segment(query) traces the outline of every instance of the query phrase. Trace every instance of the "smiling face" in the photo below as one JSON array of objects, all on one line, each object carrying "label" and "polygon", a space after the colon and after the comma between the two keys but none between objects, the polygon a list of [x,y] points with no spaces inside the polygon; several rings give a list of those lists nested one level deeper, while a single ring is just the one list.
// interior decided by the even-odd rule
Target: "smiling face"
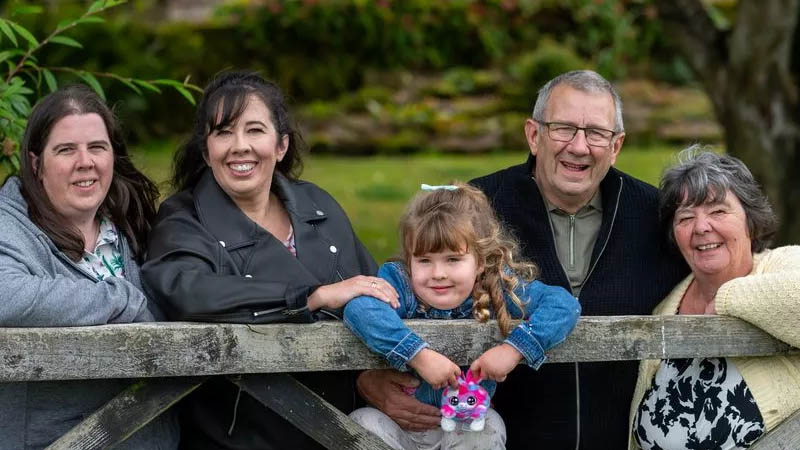
[{"label": "smiling face", "polygon": [[[528,119],[525,126],[526,136],[531,152],[536,158],[535,176],[543,195],[552,203],[565,211],[573,213],[586,204],[598,190],[599,184],[615,161],[624,140],[624,133],[615,136],[607,147],[588,145],[584,131],[578,131],[570,142],[560,142],[550,138],[546,127],[539,127],[534,120]],[[611,130],[615,129],[615,112],[613,97],[607,93],[589,93],[562,84],[555,87],[551,93],[545,112],[545,121],[562,123],[580,127],[591,127]]]},{"label": "smiling face", "polygon": [[289,136],[279,136],[272,121],[272,115],[262,100],[251,94],[241,115],[229,126],[212,130],[206,140],[208,150],[207,161],[218,184],[236,203],[266,200],[268,195],[274,170],[277,163],[282,160],[288,148]]},{"label": "smiling face", "polygon": [[752,267],[752,253],[746,214],[738,198],[729,190],[722,201],[704,203],[697,206],[684,205],[677,209],[673,221],[673,230],[677,246],[697,278],[712,277],[717,281],[722,282],[748,274]]},{"label": "smiling face", "polygon": [[114,154],[105,124],[97,113],[68,115],[59,120],[53,125],[44,148],[39,157],[31,155],[33,167],[37,168],[36,174],[54,208],[73,223],[78,224],[94,219],[100,206],[106,197],[112,180],[114,164]]},{"label": "smiling face", "polygon": [[475,256],[470,252],[446,250],[441,252],[432,252],[412,257],[410,262],[411,282],[414,293],[426,304],[437,309],[446,310],[458,307],[472,294],[473,287],[480,272]]}]

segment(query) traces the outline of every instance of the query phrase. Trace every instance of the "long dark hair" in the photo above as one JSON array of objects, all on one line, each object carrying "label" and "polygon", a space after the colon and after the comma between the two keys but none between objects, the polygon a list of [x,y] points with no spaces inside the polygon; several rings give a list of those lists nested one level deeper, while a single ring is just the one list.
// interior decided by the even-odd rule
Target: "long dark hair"
[{"label": "long dark hair", "polygon": [[292,120],[284,94],[276,84],[266,80],[254,72],[234,71],[220,74],[207,85],[198,106],[192,134],[188,140],[176,153],[173,164],[172,186],[177,191],[194,187],[206,167],[205,158],[208,152],[207,137],[211,131],[228,126],[240,117],[247,105],[248,98],[253,94],[262,100],[270,112],[270,117],[279,137],[286,135],[290,138],[288,148],[283,160],[277,163],[276,168],[279,172],[291,179],[297,179],[302,171],[302,159],[303,141]]},{"label": "long dark hair", "polygon": [[[28,213],[31,220],[49,236],[58,248],[74,261],[78,261],[83,254],[85,242],[80,231],[55,209],[36,174],[41,173],[42,153],[55,123],[68,115],[98,114],[105,124],[113,150],[114,164],[112,179],[108,192],[97,213],[109,217],[126,238],[137,261],[143,262],[148,234],[156,212],[156,205],[159,195],[156,185],[134,167],[131,161],[120,129],[113,113],[98,95],[85,85],[76,84],[64,87],[46,96],[36,104],[28,121],[21,147],[21,161],[20,176],[22,184],[22,193],[28,204]],[[38,167],[33,167],[32,155],[36,156]]]}]

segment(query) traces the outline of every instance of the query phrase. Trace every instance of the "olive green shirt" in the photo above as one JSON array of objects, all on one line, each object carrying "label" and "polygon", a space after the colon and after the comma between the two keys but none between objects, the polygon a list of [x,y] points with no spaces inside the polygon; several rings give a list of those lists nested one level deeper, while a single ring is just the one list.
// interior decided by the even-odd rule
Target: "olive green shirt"
[{"label": "olive green shirt", "polygon": [[555,245],[559,260],[569,280],[574,295],[579,298],[583,282],[588,274],[592,253],[602,222],[602,202],[601,195],[599,189],[588,203],[572,215],[555,206],[545,199],[554,236]]}]

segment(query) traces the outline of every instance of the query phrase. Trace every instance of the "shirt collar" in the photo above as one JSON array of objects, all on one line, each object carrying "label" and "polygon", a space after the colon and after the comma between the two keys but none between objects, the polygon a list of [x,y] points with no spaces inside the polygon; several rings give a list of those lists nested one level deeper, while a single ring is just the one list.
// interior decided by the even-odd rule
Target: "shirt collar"
[{"label": "shirt collar", "polygon": [[[598,189],[587,204],[580,208],[576,214],[580,213],[586,209],[591,210],[595,210],[599,212],[603,211],[602,201],[602,197],[599,189]],[[561,211],[561,209],[553,204],[543,195],[542,196],[548,211],[552,213],[553,212]]]},{"label": "shirt collar", "polygon": [[118,232],[115,227],[112,221],[105,217],[101,217],[100,221],[98,238],[95,247],[95,253],[100,246],[109,244],[115,246],[117,245],[118,237]]},{"label": "shirt collar", "polygon": [[438,319],[467,319],[472,318],[473,301],[471,295],[460,305],[455,308],[447,310],[441,310],[427,305],[418,298],[417,299],[418,308],[425,318]]}]

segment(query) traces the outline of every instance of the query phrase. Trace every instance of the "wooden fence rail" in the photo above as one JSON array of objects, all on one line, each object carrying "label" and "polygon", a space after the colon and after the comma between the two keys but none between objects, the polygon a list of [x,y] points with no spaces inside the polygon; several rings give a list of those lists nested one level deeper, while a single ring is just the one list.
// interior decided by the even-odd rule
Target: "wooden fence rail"
[{"label": "wooden fence rail", "polygon": [[[276,374],[269,377],[258,377],[260,385],[249,376],[233,379],[264,404],[273,408],[325,446],[333,448],[325,428],[349,437],[346,448],[339,439],[336,448],[369,449],[387,448],[368,433],[299,384],[284,372],[344,370],[387,367],[385,362],[371,352],[339,322],[304,324],[254,325],[177,323],[173,322],[66,328],[0,328],[0,382],[50,380],[114,378],[155,378],[135,384],[50,447],[54,449],[111,448],[200,384],[206,376],[242,374]],[[756,356],[798,352],[752,325],[737,319],[718,316],[618,316],[614,317],[584,317],[567,340],[548,354],[548,362],[574,362],[655,359],[703,356],[713,357]],[[460,365],[467,365],[484,351],[501,340],[495,322],[411,320],[407,324],[434,347]],[[800,449],[800,416],[796,415],[763,438],[754,450]],[[309,403],[314,405],[317,418],[324,419],[325,425],[315,422],[315,416],[299,417],[284,412],[307,410]],[[281,389],[262,389],[265,383],[279,385]],[[307,406],[294,408],[285,402],[298,402]],[[281,393],[280,398],[270,395],[277,391]]]}]

